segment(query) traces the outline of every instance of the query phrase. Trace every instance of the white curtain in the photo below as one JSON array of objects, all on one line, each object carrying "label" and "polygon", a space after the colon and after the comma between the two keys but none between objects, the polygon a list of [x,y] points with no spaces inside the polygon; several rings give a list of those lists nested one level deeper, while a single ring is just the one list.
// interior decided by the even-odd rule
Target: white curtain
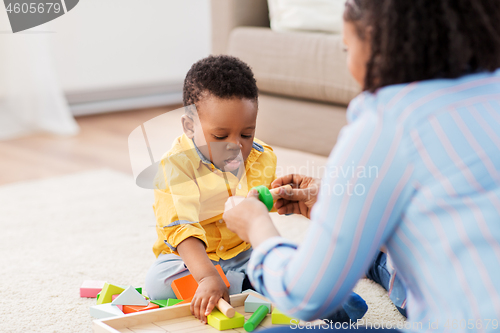
[{"label": "white curtain", "polygon": [[51,35],[50,28],[48,24],[27,30],[29,31],[12,34],[5,10],[0,10],[0,141],[39,132],[47,132],[62,135],[73,135],[78,133],[78,127],[71,113],[58,81],[50,48],[49,39]]}]

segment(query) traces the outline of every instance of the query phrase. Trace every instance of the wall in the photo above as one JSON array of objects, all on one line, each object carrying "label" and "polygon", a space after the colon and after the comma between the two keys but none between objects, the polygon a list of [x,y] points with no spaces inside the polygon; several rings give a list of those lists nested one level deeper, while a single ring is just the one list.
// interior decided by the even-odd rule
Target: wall
[{"label": "wall", "polygon": [[132,108],[179,102],[183,77],[193,62],[208,55],[210,51],[210,12],[208,0],[80,0],[79,4],[65,15],[43,26],[45,31],[52,31],[51,40],[57,72],[64,90],[75,113],[80,114],[115,110],[124,107]]}]

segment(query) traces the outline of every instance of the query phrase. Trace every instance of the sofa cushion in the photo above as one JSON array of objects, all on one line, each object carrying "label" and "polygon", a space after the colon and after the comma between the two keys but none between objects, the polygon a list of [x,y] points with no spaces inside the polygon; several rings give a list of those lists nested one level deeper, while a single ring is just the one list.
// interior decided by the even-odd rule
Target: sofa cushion
[{"label": "sofa cushion", "polygon": [[242,27],[233,30],[229,40],[228,53],[238,57],[249,64],[254,72],[259,90],[263,92],[347,105],[360,91],[360,87],[351,76],[346,65],[346,55],[343,49],[342,36],[340,35],[306,32],[275,32],[268,28]]}]

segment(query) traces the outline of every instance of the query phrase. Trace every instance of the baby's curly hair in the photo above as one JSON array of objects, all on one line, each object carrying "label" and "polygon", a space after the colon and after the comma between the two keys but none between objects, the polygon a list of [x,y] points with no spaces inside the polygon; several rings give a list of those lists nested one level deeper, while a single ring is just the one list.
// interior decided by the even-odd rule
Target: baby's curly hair
[{"label": "baby's curly hair", "polygon": [[258,90],[252,70],[248,65],[236,57],[225,55],[220,55],[214,56],[212,55],[193,64],[188,72],[184,81],[183,94],[183,105],[187,106],[195,104],[205,97],[211,95],[222,99],[239,98],[245,98],[257,102],[258,98]]}]

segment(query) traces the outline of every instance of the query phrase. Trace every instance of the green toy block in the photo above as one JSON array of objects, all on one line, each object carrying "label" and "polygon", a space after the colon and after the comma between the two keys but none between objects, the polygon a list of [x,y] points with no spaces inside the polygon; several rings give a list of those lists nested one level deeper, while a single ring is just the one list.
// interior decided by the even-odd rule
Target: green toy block
[{"label": "green toy block", "polygon": [[286,315],[280,311],[276,308],[274,308],[272,312],[272,324],[283,325],[291,325],[291,321],[295,319]]},{"label": "green toy block", "polygon": [[111,303],[112,301],[112,297],[113,295],[122,293],[125,289],[108,283],[105,283],[105,284],[102,290],[98,299],[97,300],[97,305],[102,304]]},{"label": "green toy block", "polygon": [[183,300],[175,299],[167,299],[167,301],[166,306],[169,307],[167,306],[172,306],[177,304],[181,302],[183,302]]},{"label": "green toy block", "polygon": [[96,302],[98,300],[100,296],[100,291],[96,296]]},{"label": "green toy block", "polygon": [[150,300],[150,302],[155,304],[159,305],[160,308],[168,306],[167,305],[168,300]]},{"label": "green toy block", "polygon": [[142,293],[142,287],[137,287],[139,288],[135,288],[141,295]]},{"label": "green toy block", "polygon": [[229,318],[227,317],[217,309],[213,309],[210,315],[207,316],[207,323],[216,329],[221,331],[235,328],[239,328],[244,326],[245,320],[244,316],[237,312],[235,314],[233,318]]},{"label": "green toy block", "polygon": [[150,302],[158,305],[161,307],[166,307],[174,305],[179,303],[183,301],[184,300],[172,299],[168,299],[166,300],[150,300]]}]

